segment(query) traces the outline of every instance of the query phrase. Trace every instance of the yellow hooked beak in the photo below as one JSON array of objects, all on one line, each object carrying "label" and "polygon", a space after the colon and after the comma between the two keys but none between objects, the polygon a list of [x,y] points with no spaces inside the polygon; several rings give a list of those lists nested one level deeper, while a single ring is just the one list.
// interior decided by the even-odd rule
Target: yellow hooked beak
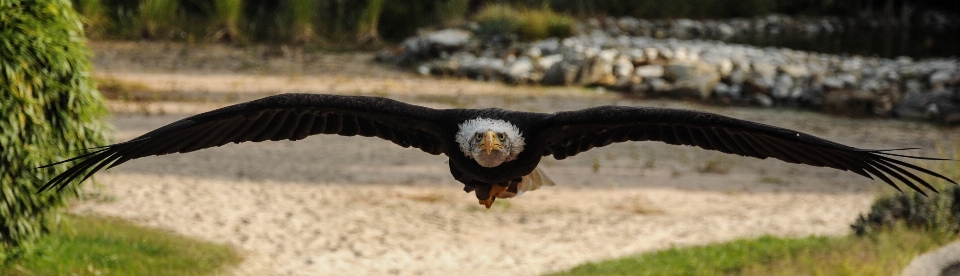
[{"label": "yellow hooked beak", "polygon": [[490,130],[485,133],[483,138],[478,146],[485,151],[489,156],[493,150],[498,149],[503,149],[503,146],[501,142],[494,131]]}]

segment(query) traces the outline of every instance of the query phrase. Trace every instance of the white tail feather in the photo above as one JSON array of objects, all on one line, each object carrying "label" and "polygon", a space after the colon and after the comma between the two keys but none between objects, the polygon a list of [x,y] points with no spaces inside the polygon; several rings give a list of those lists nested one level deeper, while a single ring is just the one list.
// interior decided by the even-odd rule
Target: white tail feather
[{"label": "white tail feather", "polygon": [[517,194],[509,193],[503,194],[500,198],[510,198],[522,195],[524,192],[537,190],[542,186],[554,186],[556,185],[546,174],[539,166],[535,170],[528,175],[522,177],[522,181],[517,184]]}]

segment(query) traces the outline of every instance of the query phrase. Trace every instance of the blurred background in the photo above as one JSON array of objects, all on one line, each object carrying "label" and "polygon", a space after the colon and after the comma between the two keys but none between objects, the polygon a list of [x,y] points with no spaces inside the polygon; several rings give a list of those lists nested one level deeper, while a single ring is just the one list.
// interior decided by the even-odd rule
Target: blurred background
[{"label": "blurred background", "polygon": [[558,184],[484,209],[450,177],[444,156],[430,156],[373,138],[328,136],[292,141],[250,143],[133,160],[59,193],[35,193],[38,186],[67,168],[62,165],[39,171],[33,168],[72,157],[87,148],[127,140],[180,119],[228,105],[282,93],[319,93],[380,96],[435,108],[498,108],[550,113],[606,105],[650,106],[701,110],[793,129],[860,148],[921,148],[904,154],[953,159],[909,161],[957,180],[960,175],[960,37],[960,2],[945,0],[797,0],[557,1],[209,0],[0,0],[0,113],[10,115],[0,122],[0,178],[4,187],[0,196],[0,275],[489,275],[727,275],[931,275],[959,267],[960,189],[948,182],[926,177],[940,193],[907,192],[846,172],[656,143],[620,143],[559,161],[546,158],[540,165]]}]

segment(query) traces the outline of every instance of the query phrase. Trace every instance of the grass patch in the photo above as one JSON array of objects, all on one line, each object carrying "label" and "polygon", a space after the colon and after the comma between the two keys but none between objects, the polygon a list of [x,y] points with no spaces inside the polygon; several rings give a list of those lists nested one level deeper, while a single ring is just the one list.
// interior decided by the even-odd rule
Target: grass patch
[{"label": "grass patch", "polygon": [[554,12],[547,7],[538,9],[524,8],[517,10],[506,5],[489,5],[477,13],[474,19],[480,26],[479,36],[492,37],[497,36],[508,37],[512,34],[516,34],[522,40],[530,41],[553,37],[565,38],[573,34],[575,25],[575,21],[572,17]]},{"label": "grass patch", "polygon": [[201,241],[177,235],[163,230],[140,227],[120,219],[82,216],[67,216],[70,225],[62,227],[39,241],[35,251],[0,265],[0,275],[202,275],[207,275],[224,272],[224,269],[239,263],[241,259],[240,255],[228,246]]},{"label": "grass patch", "polygon": [[780,238],[767,236],[754,239],[746,239],[711,245],[668,249],[666,250],[597,263],[587,263],[556,275],[894,275],[903,269],[915,256],[950,242],[955,236],[951,234],[909,230],[903,226],[890,231],[863,237],[852,235],[841,237]]}]

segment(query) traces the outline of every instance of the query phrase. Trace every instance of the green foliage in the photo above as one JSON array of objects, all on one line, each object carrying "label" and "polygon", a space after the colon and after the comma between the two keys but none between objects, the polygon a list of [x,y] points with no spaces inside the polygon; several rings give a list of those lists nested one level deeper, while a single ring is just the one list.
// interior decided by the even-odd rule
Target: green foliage
[{"label": "green foliage", "polygon": [[176,0],[141,0],[139,7],[139,23],[141,27],[141,32],[143,36],[150,38],[161,38],[170,34],[178,30],[177,23],[181,21],[179,17],[179,2]]},{"label": "green foliage", "polygon": [[209,16],[215,21],[213,22],[214,30],[210,37],[216,41],[224,40],[225,41],[233,41],[238,39],[240,35],[240,31],[239,27],[242,15],[242,0],[213,0],[213,16]]},{"label": "green foliage", "polygon": [[953,186],[940,193],[930,195],[929,197],[912,191],[905,193],[882,197],[876,200],[869,214],[860,216],[855,223],[851,226],[858,235],[863,235],[880,231],[901,224],[914,229],[919,229],[936,232],[957,233],[960,229],[960,188]]},{"label": "green foliage", "polygon": [[111,24],[110,19],[107,14],[106,7],[102,2],[102,0],[74,0],[73,4],[79,14],[83,17],[84,29],[89,31],[85,34],[89,37],[99,37],[105,34],[103,33]]},{"label": "green foliage", "polygon": [[746,239],[711,245],[675,248],[618,259],[580,265],[568,271],[553,275],[892,275],[906,266],[914,256],[951,242],[952,236],[901,228],[865,237],[851,236],[833,238],[829,237],[781,238],[767,236],[754,239]]},{"label": "green foliage", "polygon": [[516,10],[506,5],[491,5],[478,12],[474,19],[479,25],[478,35],[485,37],[504,37],[508,38],[517,35],[520,39],[529,41],[542,39],[550,37],[567,37],[573,34],[576,21],[571,17],[556,13],[548,8]]},{"label": "green foliage", "polygon": [[91,68],[79,18],[70,6],[70,0],[0,0],[0,114],[5,115],[0,120],[0,204],[0,262],[24,251],[32,242],[49,230],[48,222],[58,220],[58,210],[68,199],[78,196],[78,185],[70,185],[60,192],[36,193],[40,186],[64,170],[63,166],[47,169],[37,169],[37,167],[74,156],[84,149],[104,144],[108,127],[102,120],[107,114],[101,95],[97,92],[91,77]]},{"label": "green foliage", "polygon": [[298,43],[308,42],[314,39],[315,33],[313,26],[319,6],[319,0],[290,0],[286,2],[286,10],[288,14],[288,20],[291,27],[291,40]]},{"label": "green foliage", "polygon": [[[940,192],[925,196],[914,191],[910,190],[904,193],[885,195],[876,200],[869,214],[860,216],[855,223],[851,226],[858,235],[862,235],[879,232],[901,224],[913,229],[918,229],[928,231],[958,234],[960,230],[960,187],[944,180],[926,175],[922,175],[924,179]],[[960,180],[960,162],[954,161],[926,161],[918,165],[935,171],[950,179]],[[960,146],[950,152],[940,147],[937,156],[947,156],[952,154],[952,160],[960,160]],[[960,145],[954,141],[953,146]]]},{"label": "green foliage", "polygon": [[0,266],[0,275],[204,275],[217,274],[240,262],[240,256],[228,246],[211,243],[177,235],[163,230],[140,227],[119,219],[95,217],[69,216],[70,227],[61,227],[37,242],[37,251]]}]

